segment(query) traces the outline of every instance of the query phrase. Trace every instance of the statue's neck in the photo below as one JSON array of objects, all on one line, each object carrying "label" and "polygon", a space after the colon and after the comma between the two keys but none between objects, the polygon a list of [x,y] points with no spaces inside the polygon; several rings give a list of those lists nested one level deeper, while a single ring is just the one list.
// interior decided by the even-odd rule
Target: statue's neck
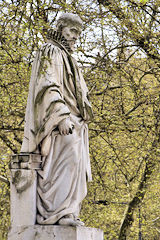
[{"label": "statue's neck", "polygon": [[65,48],[63,49],[69,53],[67,54],[71,54],[72,52],[72,50],[71,50],[67,41],[61,33],[56,31],[57,30],[51,29],[48,32],[47,36],[48,42],[50,42],[56,45],[61,48]]}]

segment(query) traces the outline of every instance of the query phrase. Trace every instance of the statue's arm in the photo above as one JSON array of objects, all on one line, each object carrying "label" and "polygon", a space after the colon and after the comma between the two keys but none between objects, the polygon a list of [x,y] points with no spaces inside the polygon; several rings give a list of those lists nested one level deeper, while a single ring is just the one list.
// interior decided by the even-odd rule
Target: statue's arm
[{"label": "statue's arm", "polygon": [[71,133],[73,127],[73,123],[69,119],[70,111],[67,106],[64,99],[63,92],[63,76],[64,66],[62,54],[60,49],[56,47],[52,48],[52,46],[46,51],[47,56],[49,56],[49,59],[44,61],[44,70],[39,76],[36,89],[35,100],[35,122],[37,131],[36,134],[36,141],[38,145],[46,136],[51,134],[53,130],[59,130],[60,134],[64,134],[65,135]]}]

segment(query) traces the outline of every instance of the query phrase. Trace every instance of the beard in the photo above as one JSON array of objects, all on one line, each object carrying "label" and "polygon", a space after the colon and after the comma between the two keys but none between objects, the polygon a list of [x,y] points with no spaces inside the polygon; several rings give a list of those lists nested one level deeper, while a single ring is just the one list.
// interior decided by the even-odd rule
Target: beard
[{"label": "beard", "polygon": [[76,41],[74,40],[67,40],[67,42],[72,52],[75,51],[76,47],[76,45],[75,47]]}]

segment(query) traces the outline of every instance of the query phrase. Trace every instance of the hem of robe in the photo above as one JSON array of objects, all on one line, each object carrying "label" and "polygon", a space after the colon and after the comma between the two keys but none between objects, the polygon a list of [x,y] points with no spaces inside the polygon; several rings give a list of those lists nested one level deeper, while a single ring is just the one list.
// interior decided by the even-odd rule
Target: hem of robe
[{"label": "hem of robe", "polygon": [[77,211],[76,210],[71,208],[69,208],[65,210],[60,212],[61,213],[58,213],[49,217],[50,218],[45,219],[39,214],[37,214],[37,223],[40,224],[49,225],[53,225],[57,223],[60,219],[69,214],[75,214],[73,213]]}]

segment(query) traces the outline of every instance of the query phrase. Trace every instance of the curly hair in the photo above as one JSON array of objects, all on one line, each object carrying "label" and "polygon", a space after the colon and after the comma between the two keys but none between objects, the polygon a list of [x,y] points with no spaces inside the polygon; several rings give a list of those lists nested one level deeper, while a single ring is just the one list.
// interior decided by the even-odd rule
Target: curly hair
[{"label": "curly hair", "polygon": [[72,23],[77,25],[78,26],[82,29],[83,23],[81,19],[78,15],[71,13],[64,13],[58,18],[56,26],[58,32],[61,32],[64,27],[68,26],[68,24]]}]

